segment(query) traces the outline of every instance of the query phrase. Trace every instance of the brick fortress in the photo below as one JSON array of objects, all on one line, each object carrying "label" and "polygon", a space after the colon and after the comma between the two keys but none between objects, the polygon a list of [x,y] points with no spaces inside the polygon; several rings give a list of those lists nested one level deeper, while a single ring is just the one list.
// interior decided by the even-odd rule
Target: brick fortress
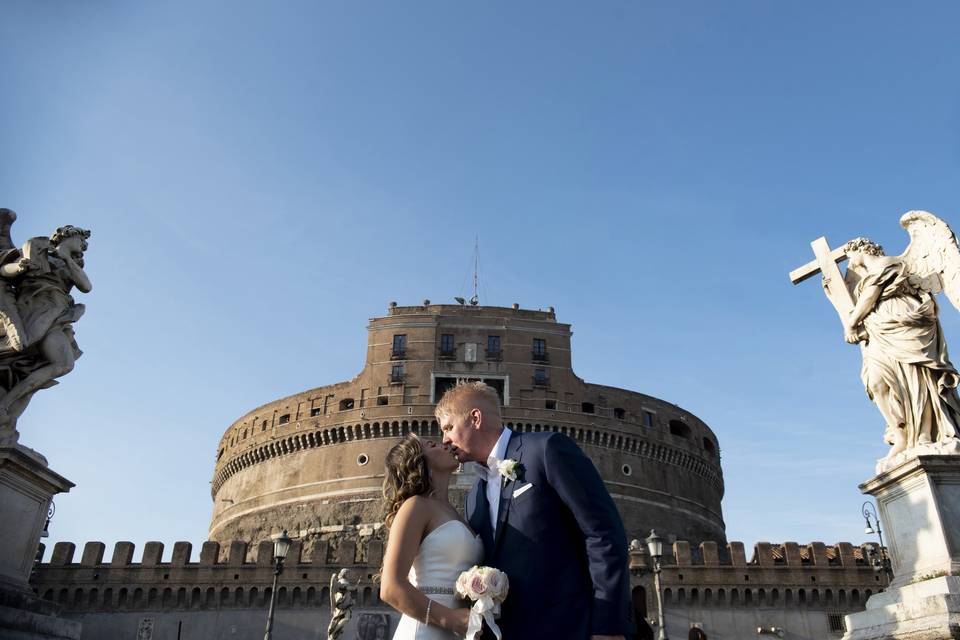
[{"label": "brick fortress", "polygon": [[[164,640],[192,628],[191,637],[260,638],[271,584],[270,536],[285,527],[296,540],[279,589],[275,638],[315,638],[329,618],[327,583],[339,567],[352,566],[364,575],[351,638],[377,638],[377,626],[395,627],[397,614],[380,604],[372,578],[382,558],[384,540],[379,499],[385,452],[407,431],[440,438],[432,408],[443,392],[461,378],[482,380],[499,390],[506,425],[516,431],[559,431],[573,438],[597,466],[622,516],[629,539],[643,539],[653,527],[674,543],[663,573],[668,628],[673,636],[698,623],[713,638],[755,637],[763,629],[788,629],[794,638],[840,637],[842,614],[862,610],[866,597],[884,587],[886,578],[874,569],[870,546],[758,543],[749,560],[741,543],[727,543],[720,502],[724,491],[718,439],[702,420],[671,403],[636,392],[584,382],[571,368],[571,325],[558,323],[554,312],[471,305],[435,305],[425,301],[421,306],[390,306],[388,315],[370,320],[365,368],[352,380],[310,390],[255,408],[228,427],[218,444],[212,487],[213,510],[208,541],[195,560],[189,543],[176,543],[170,562],[162,562],[162,543],[147,543],[141,563],[133,563],[133,544],[120,542],[107,562],[103,543],[88,543],[78,559],[72,543],[57,543],[49,561],[38,565],[32,582],[38,594],[63,606],[66,616],[83,621],[85,638],[135,637],[147,620],[152,639]],[[639,619],[656,613],[649,562],[642,546],[631,551],[634,604]],[[461,503],[475,476],[468,464],[453,486],[454,502]]]}]

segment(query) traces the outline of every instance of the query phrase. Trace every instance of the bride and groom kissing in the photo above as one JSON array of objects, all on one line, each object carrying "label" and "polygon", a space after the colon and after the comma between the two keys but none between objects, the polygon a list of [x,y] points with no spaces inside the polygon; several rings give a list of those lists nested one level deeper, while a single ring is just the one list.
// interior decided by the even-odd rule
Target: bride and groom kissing
[{"label": "bride and groom kissing", "polygon": [[[593,463],[566,435],[553,432],[518,433],[503,427],[497,391],[482,382],[459,383],[443,396],[435,411],[443,436],[441,443],[410,434],[388,452],[383,490],[388,537],[381,577],[380,598],[403,614],[393,640],[448,640],[465,637],[471,610],[457,596],[454,585],[462,572],[480,564],[504,571],[510,588],[497,623],[505,640],[540,638],[587,640],[621,640],[634,634],[628,569],[627,542],[620,516]],[[479,478],[467,496],[465,515],[460,515],[447,498],[450,478],[461,463],[480,463]],[[482,639],[493,638],[490,628],[485,628]]]}]

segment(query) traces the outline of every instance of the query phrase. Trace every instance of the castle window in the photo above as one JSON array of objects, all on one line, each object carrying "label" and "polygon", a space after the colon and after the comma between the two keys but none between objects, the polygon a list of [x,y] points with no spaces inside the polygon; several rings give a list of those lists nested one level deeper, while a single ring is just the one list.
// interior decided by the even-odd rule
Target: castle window
[{"label": "castle window", "polygon": [[649,411],[645,410],[643,412],[643,425],[647,427],[652,427],[654,424],[654,413]]},{"label": "castle window", "polygon": [[534,361],[541,362],[547,362],[549,358],[547,353],[545,340],[540,338],[534,338],[533,340],[532,357]]},{"label": "castle window", "polygon": [[318,407],[315,407],[310,410],[310,416],[312,417],[316,417],[320,415],[321,415],[322,409]]},{"label": "castle window", "polygon": [[489,360],[498,360],[502,358],[501,349],[501,336],[488,336],[488,339],[486,353],[486,358]]},{"label": "castle window", "polygon": [[546,373],[546,369],[538,368],[534,370],[534,374],[533,381],[534,386],[548,386],[548,382]]},{"label": "castle window", "polygon": [[352,410],[354,407],[354,400],[351,398],[346,398],[341,400],[339,404],[339,410],[343,411],[348,410]]},{"label": "castle window", "polygon": [[690,439],[691,435],[691,428],[683,422],[678,420],[671,420],[669,423],[669,429],[671,434],[677,436]]},{"label": "castle window", "polygon": [[614,417],[619,420],[624,420],[625,418],[625,410],[622,408],[617,407],[619,408],[614,408]]},{"label": "castle window", "polygon": [[290,414],[284,414],[280,416],[278,421],[279,425],[284,425],[289,423],[290,421]]},{"label": "castle window", "polygon": [[455,356],[454,334],[442,334],[440,342],[440,352],[439,354],[441,358],[451,358]]},{"label": "castle window", "polygon": [[400,383],[403,381],[404,375],[404,365],[393,365],[391,371],[391,376],[390,380],[391,384]]},{"label": "castle window", "polygon": [[393,336],[393,345],[392,347],[391,358],[405,358],[406,354],[406,340],[407,336],[404,334],[398,334]]},{"label": "castle window", "polygon": [[589,402],[582,402],[581,406],[581,410],[583,413],[587,413],[591,414],[595,413],[595,408],[593,403]]},{"label": "castle window", "polygon": [[704,436],[703,441],[703,447],[706,452],[711,455],[716,455],[716,446],[710,438]]},{"label": "castle window", "polygon": [[223,448],[221,448],[217,456],[217,460],[219,461],[222,457],[225,451],[225,449]]},{"label": "castle window", "polygon": [[379,395],[377,398],[377,405],[379,406],[383,406],[388,405],[388,397],[384,395]]},{"label": "castle window", "polygon": [[557,404],[556,400],[551,399],[547,399],[546,401],[545,399],[545,408],[549,410],[554,410],[557,408]]}]

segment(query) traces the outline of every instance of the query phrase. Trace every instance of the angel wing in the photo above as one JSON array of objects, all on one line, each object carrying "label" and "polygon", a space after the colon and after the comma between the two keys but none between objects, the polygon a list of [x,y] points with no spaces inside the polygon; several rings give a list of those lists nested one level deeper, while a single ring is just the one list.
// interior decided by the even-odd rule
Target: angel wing
[{"label": "angel wing", "polygon": [[900,257],[907,263],[913,275],[911,279],[912,283],[932,293],[944,292],[956,308],[960,311],[960,248],[953,232],[943,220],[926,211],[910,211],[901,216],[900,223],[908,232],[911,238],[910,245]]}]

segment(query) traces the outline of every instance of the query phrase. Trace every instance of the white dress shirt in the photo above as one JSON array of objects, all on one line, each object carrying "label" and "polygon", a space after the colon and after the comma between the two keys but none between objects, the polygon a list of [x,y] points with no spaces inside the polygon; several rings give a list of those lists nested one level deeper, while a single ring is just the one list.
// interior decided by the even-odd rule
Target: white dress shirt
[{"label": "white dress shirt", "polygon": [[487,459],[487,496],[489,505],[491,528],[496,534],[497,519],[499,508],[501,484],[501,477],[498,467],[498,463],[504,460],[512,431],[504,427],[500,436]]}]

